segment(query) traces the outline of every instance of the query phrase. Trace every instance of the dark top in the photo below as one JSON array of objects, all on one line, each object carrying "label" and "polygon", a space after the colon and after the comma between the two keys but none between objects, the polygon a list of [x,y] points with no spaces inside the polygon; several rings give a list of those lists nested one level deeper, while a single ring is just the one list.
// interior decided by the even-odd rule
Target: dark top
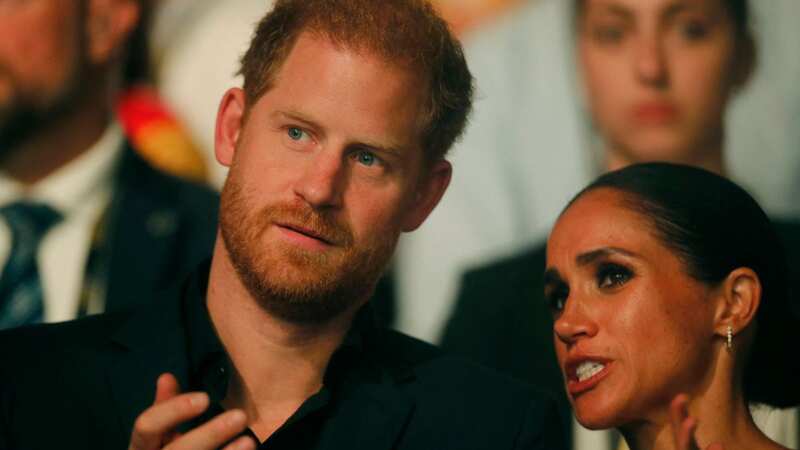
[{"label": "dark top", "polygon": [[[258,448],[271,450],[284,449],[301,450],[314,448],[323,426],[325,414],[331,412],[338,391],[348,388],[341,383],[348,377],[367,378],[372,375],[358,364],[363,347],[362,332],[372,326],[374,319],[371,307],[365,307],[359,313],[340,347],[334,354],[326,372],[321,390],[304,402],[294,414]],[[188,424],[188,428],[193,428],[220,414],[225,410],[221,404],[226,395],[231,372],[231,363],[213,327],[205,301],[208,279],[204,276],[196,276],[188,285],[183,304],[188,347],[187,351],[189,374],[189,391],[204,391],[210,396],[210,407],[206,412]],[[244,434],[259,442],[255,433],[248,429]]]},{"label": "dark top", "polygon": [[[202,282],[197,277],[207,277],[207,269],[202,269],[187,282],[155,296],[149,304],[132,311],[88,317],[77,321],[10,330],[0,333],[0,449],[126,449],[135,418],[152,404],[157,376],[165,372],[173,373],[181,386],[206,387],[217,405],[223,394],[226,376],[214,375],[228,364],[203,307]],[[376,325],[360,316],[344,345],[337,351],[325,375],[324,388],[304,404],[283,427],[264,444],[263,448],[398,450],[454,448],[461,449],[562,449],[560,426],[553,400],[521,383],[458,358],[446,356],[433,346]]]},{"label": "dark top", "polygon": [[[442,346],[445,350],[470,359],[530,383],[554,395],[557,399],[562,421],[565,425],[563,439],[571,443],[571,407],[568,401],[560,368],[557,363],[553,338],[553,318],[544,298],[543,274],[546,262],[546,243],[540,243],[514,255],[468,272],[464,275],[455,306],[444,332]],[[800,298],[796,293],[800,293],[800,224],[787,221],[773,221],[777,233],[785,247],[788,261],[792,306],[799,312]],[[795,339],[787,335],[787,342]]]}]

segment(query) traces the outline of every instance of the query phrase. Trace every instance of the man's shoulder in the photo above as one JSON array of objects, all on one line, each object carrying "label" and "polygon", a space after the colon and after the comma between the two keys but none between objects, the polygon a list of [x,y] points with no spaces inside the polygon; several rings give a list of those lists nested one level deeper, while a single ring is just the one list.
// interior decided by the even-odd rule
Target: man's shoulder
[{"label": "man's shoulder", "polygon": [[413,402],[415,412],[407,427],[406,436],[399,448],[497,448],[562,449],[562,427],[555,400],[548,394],[530,385],[462,358],[450,355],[431,345],[394,331],[386,330],[379,341],[386,359],[394,359],[392,373],[399,391]]},{"label": "man's shoulder", "polygon": [[118,312],[91,316],[80,319],[64,322],[29,326],[0,331],[0,359],[7,361],[14,361],[16,367],[21,367],[24,361],[34,359],[38,360],[50,358],[57,354],[67,352],[71,349],[90,348],[110,337],[131,315],[131,311]]},{"label": "man's shoulder", "polygon": [[498,400],[505,397],[528,396],[530,401],[536,399],[549,402],[550,396],[525,383],[494,370],[475,363],[469,360],[448,353],[433,345],[402,333],[388,329],[382,331],[382,336],[379,342],[385,365],[391,366],[397,378],[402,380],[405,376],[409,380],[422,385],[438,385],[438,395],[449,395],[448,393],[463,396],[466,391],[478,396],[487,392],[491,398]]},{"label": "man's shoulder", "polygon": [[207,214],[210,210],[209,216],[216,217],[219,199],[219,193],[206,184],[169,174],[153,166],[142,157],[127,143],[116,177],[116,191],[119,201],[126,202],[140,202],[151,203],[160,207],[170,207],[185,213]]}]

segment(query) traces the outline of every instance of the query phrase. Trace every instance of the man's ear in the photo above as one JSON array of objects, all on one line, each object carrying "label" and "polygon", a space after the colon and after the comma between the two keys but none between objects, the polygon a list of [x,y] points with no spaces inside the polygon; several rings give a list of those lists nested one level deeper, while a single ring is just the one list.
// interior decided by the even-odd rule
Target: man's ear
[{"label": "man's ear", "polygon": [[98,65],[106,64],[120,53],[125,48],[128,38],[139,22],[141,13],[139,2],[135,0],[88,0],[87,5],[85,29],[87,46],[87,55],[91,63]]},{"label": "man's ear", "polygon": [[245,119],[245,108],[246,108],[244,91],[240,88],[231,88],[224,94],[219,107],[217,115],[215,131],[215,155],[218,162],[227,168],[231,166],[243,126]]},{"label": "man's ear", "polygon": [[418,228],[426,219],[440,201],[450,182],[452,174],[452,166],[447,160],[440,160],[434,163],[432,167],[428,169],[424,179],[420,183],[412,203],[406,214],[403,222],[402,231],[409,232]]},{"label": "man's ear", "polygon": [[732,271],[721,284],[719,294],[721,300],[717,306],[714,325],[715,333],[723,337],[727,337],[728,327],[731,327],[734,336],[746,328],[754,319],[760,304],[762,288],[758,275],[750,268],[739,268]]}]

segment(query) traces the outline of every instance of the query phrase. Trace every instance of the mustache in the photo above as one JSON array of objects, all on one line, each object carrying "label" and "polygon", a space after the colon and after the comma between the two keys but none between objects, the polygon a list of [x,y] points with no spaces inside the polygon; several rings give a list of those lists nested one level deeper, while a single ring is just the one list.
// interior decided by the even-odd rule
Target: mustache
[{"label": "mustache", "polygon": [[317,238],[335,246],[349,247],[354,241],[352,232],[348,224],[328,214],[316,210],[306,204],[298,203],[281,203],[267,206],[263,210],[261,216],[267,224],[273,223],[294,229]]}]

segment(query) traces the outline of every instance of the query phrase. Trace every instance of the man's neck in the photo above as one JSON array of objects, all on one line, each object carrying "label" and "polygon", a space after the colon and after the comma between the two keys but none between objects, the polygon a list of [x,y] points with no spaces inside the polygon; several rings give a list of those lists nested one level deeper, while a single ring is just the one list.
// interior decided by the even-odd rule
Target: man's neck
[{"label": "man's neck", "polygon": [[6,175],[30,187],[88,151],[100,138],[111,120],[112,114],[110,106],[91,98],[72,112],[32,133],[12,149],[6,149],[0,163],[0,167]]},{"label": "man's neck", "polygon": [[210,272],[207,303],[211,320],[234,368],[224,406],[244,409],[248,415],[250,427],[263,442],[294,413],[305,400],[320,390],[330,359],[347,334],[357,309],[353,309],[328,323],[317,325],[301,325],[290,323],[275,317],[261,307],[242,284],[229,260],[220,236],[218,237]]}]

